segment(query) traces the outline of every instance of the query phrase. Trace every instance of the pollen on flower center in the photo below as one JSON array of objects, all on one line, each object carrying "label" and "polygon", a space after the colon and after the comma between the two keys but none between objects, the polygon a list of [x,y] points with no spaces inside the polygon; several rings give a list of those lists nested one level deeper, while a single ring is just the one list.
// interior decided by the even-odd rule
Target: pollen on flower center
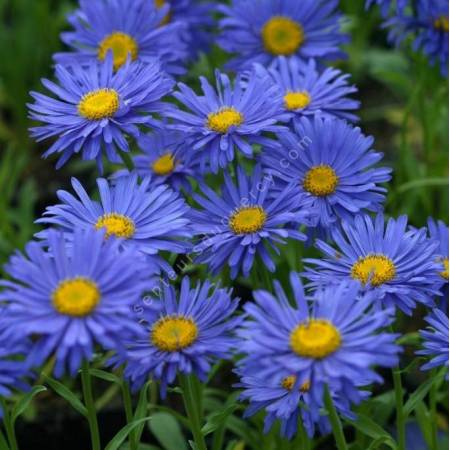
[{"label": "pollen on flower center", "polygon": [[448,16],[442,16],[440,17],[434,21],[434,26],[437,30],[449,33],[449,20]]},{"label": "pollen on flower center", "polygon": [[101,299],[100,292],[95,282],[87,278],[79,277],[74,278],[61,281],[52,294],[52,304],[59,313],[75,317],[83,317],[88,315],[95,309]]},{"label": "pollen on flower center", "polygon": [[323,358],[337,350],[341,344],[341,335],[337,328],[329,321],[322,319],[312,319],[300,324],[291,332],[290,339],[290,345],[293,351],[300,356],[318,359]]},{"label": "pollen on flower center", "polygon": [[[296,383],[296,379],[297,379],[295,375],[289,375],[291,376],[284,377],[281,383],[281,386],[285,389],[289,391],[291,391]],[[310,382],[307,381],[300,386],[300,391],[305,393],[309,391],[310,387]]]},{"label": "pollen on flower center", "polygon": [[305,40],[304,31],[301,25],[288,17],[280,16],[274,16],[265,23],[262,29],[262,39],[266,51],[274,55],[291,55],[296,52]]},{"label": "pollen on flower center", "polygon": [[396,268],[394,262],[386,256],[382,254],[370,254],[366,256],[359,258],[357,262],[353,266],[351,270],[351,276],[365,284],[370,281],[372,286],[379,286],[392,280],[396,274]]},{"label": "pollen on flower center", "polygon": [[152,171],[158,175],[163,176],[168,175],[172,173],[175,167],[175,159],[171,153],[168,153],[156,159],[152,165]]},{"label": "pollen on flower center", "polygon": [[225,107],[216,112],[208,114],[207,127],[212,130],[218,133],[225,134],[228,132],[231,127],[238,127],[243,123],[244,119],[244,115],[232,107]]},{"label": "pollen on flower center", "polygon": [[263,208],[259,206],[252,206],[250,207],[244,207],[239,209],[231,214],[229,221],[229,225],[234,234],[247,234],[254,233],[262,229],[267,219],[267,215]]},{"label": "pollen on flower center", "polygon": [[302,109],[308,106],[311,102],[311,98],[307,91],[296,91],[294,92],[287,92],[285,96],[284,95],[284,100],[285,108],[289,110],[293,110]]},{"label": "pollen on flower center", "polygon": [[440,272],[440,274],[444,279],[449,280],[449,258],[442,258],[442,261],[441,261],[444,267],[444,270]]},{"label": "pollen on flower center", "polygon": [[326,196],[334,193],[339,183],[339,178],[333,168],[328,165],[319,165],[314,167],[313,167],[307,172],[303,181],[303,186],[305,190],[316,196]]},{"label": "pollen on flower center", "polygon": [[130,54],[131,60],[136,60],[138,53],[138,46],[135,40],[128,34],[121,32],[114,32],[103,39],[99,45],[98,50],[98,58],[100,61],[104,61],[109,50],[111,50],[113,54],[113,59],[114,69],[117,70],[125,63]]},{"label": "pollen on flower center", "polygon": [[188,347],[198,338],[198,328],[195,322],[190,318],[182,316],[168,316],[160,319],[153,326],[151,333],[151,341],[157,348],[163,351],[172,352],[178,351]]},{"label": "pollen on flower center", "polygon": [[115,213],[109,213],[99,217],[94,227],[97,229],[106,228],[106,236],[107,238],[113,235],[120,238],[130,238],[134,235],[135,229],[135,225],[132,219],[124,215]]},{"label": "pollen on flower center", "polygon": [[78,111],[81,116],[91,120],[101,120],[101,119],[113,117],[119,108],[120,103],[119,98],[119,94],[113,89],[107,89],[100,89],[89,92],[83,96],[78,105]]}]

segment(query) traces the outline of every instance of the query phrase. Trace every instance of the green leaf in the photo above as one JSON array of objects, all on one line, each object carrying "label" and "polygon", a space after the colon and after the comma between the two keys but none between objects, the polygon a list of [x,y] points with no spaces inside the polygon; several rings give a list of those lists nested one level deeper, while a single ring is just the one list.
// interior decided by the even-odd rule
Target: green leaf
[{"label": "green leaf", "polygon": [[373,441],[367,449],[368,450],[375,450],[379,449],[382,445],[386,445],[390,447],[391,449],[395,450],[398,448],[393,440],[386,437],[381,437]]},{"label": "green leaf", "polygon": [[165,450],[187,450],[186,442],[178,422],[171,414],[164,412],[153,413],[152,420],[149,424],[149,428],[158,441]]},{"label": "green leaf", "polygon": [[112,383],[121,384],[121,379],[116,375],[110,372],[105,371],[100,369],[90,368],[89,371],[90,374],[95,377]]},{"label": "green leaf", "polygon": [[409,397],[403,408],[403,413],[406,417],[414,410],[418,403],[422,401],[435,383],[441,383],[441,376],[438,375],[429,379],[424,383],[420,385],[418,389],[411,395]]},{"label": "green leaf", "polygon": [[133,421],[122,428],[108,444],[105,448],[105,450],[118,450],[131,431],[144,422],[153,418],[149,416],[147,417]]},{"label": "green leaf", "polygon": [[88,417],[87,409],[76,395],[76,394],[69,390],[65,385],[58,381],[43,374],[43,377],[46,382],[57,394],[63,398],[76,410],[85,417]]},{"label": "green leaf", "polygon": [[195,442],[191,440],[189,440],[189,444],[192,450],[198,450],[198,448]]},{"label": "green leaf", "polygon": [[356,428],[364,434],[375,440],[379,440],[383,439],[385,444],[390,445],[393,449],[397,448],[395,442],[391,435],[380,426],[367,416],[359,413],[356,421],[346,421],[348,423]]},{"label": "green leaf", "polygon": [[214,412],[208,416],[207,421],[201,430],[203,435],[205,436],[215,431],[219,427],[224,424],[230,415],[235,411],[238,406],[235,402],[232,404],[228,405],[220,411]]},{"label": "green leaf", "polygon": [[[140,443],[138,447],[138,450],[161,450],[160,447],[159,447],[152,445]],[[125,443],[124,445],[120,447],[120,450],[131,450],[130,444],[129,443]]]},{"label": "green leaf", "polygon": [[45,386],[39,385],[35,386],[18,401],[14,407],[11,413],[11,418],[13,425],[18,417],[26,410],[33,398],[41,392],[48,390]]}]

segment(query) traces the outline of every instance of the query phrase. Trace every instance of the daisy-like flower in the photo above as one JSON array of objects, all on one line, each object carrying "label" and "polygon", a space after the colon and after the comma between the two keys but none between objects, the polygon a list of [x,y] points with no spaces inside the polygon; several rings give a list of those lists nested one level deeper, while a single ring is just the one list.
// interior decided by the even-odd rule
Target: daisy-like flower
[{"label": "daisy-like flower", "polygon": [[413,48],[416,51],[421,51],[428,56],[429,60],[432,65],[438,63],[440,67],[442,75],[448,76],[449,52],[449,4],[448,0],[418,0],[416,6],[414,16],[409,15],[406,11],[399,12],[393,17],[386,21],[386,26],[390,28],[390,38],[398,43],[404,40],[412,33],[415,37]]},{"label": "daisy-like flower", "polygon": [[278,89],[271,81],[269,77],[262,77],[253,72],[249,74],[248,81],[244,88],[240,75],[235,81],[233,85],[227,75],[216,71],[217,91],[213,88],[205,78],[200,77],[203,95],[198,97],[192,89],[182,83],[178,84],[180,90],[173,95],[190,111],[175,110],[166,113],[174,119],[173,128],[183,132],[186,139],[198,155],[202,171],[209,169],[216,174],[220,168],[225,168],[229,162],[233,161],[236,149],[243,153],[246,157],[253,157],[252,144],[261,144],[268,140],[262,136],[264,132],[279,132],[286,129],[276,123],[289,120],[289,115],[285,114],[279,100],[280,93]]},{"label": "daisy-like flower", "polygon": [[97,343],[107,349],[120,350],[121,340],[139,331],[131,312],[131,306],[138,301],[147,284],[143,277],[147,270],[139,261],[138,255],[132,249],[120,250],[120,242],[114,238],[106,240],[103,232],[76,230],[72,245],[68,247],[62,233],[53,230],[48,233],[48,252],[41,243],[33,242],[26,246],[26,255],[19,253],[12,257],[5,269],[12,279],[0,282],[4,289],[0,294],[0,300],[6,302],[7,312],[4,323],[4,339],[11,337],[33,337],[33,351],[29,357],[30,363],[39,365],[51,354],[55,355],[55,376],[61,376],[67,368],[73,376],[79,368],[83,359],[91,360]]},{"label": "daisy-like flower", "polygon": [[232,316],[238,305],[238,299],[232,299],[231,291],[214,286],[208,281],[191,288],[189,278],[184,277],[178,294],[172,286],[164,286],[159,299],[154,298],[152,307],[146,308],[140,321],[141,333],[139,337],[127,343],[127,353],[125,358],[115,358],[115,364],[127,363],[124,375],[131,380],[133,386],[139,387],[151,376],[161,381],[161,388],[164,394],[167,385],[172,383],[178,374],[195,374],[204,382],[213,363],[220,359],[229,358],[236,343],[233,332],[240,322],[240,318]]},{"label": "daisy-like flower", "polygon": [[430,356],[432,357],[430,361],[421,367],[422,370],[429,370],[436,367],[449,366],[449,320],[448,315],[438,309],[434,309],[425,319],[429,326],[428,330],[421,330],[420,333],[424,340],[423,349],[416,353],[420,355]]},{"label": "daisy-like flower", "polygon": [[68,68],[56,66],[57,85],[49,80],[43,80],[43,85],[58,98],[54,98],[32,91],[31,95],[36,103],[28,105],[31,119],[44,124],[31,129],[31,135],[39,141],[52,137],[57,137],[54,143],[44,154],[44,158],[56,152],[61,154],[56,168],[61,168],[73,154],[81,153],[83,160],[95,160],[102,172],[102,158],[103,152],[109,160],[115,163],[121,162],[118,150],[129,153],[129,145],[125,136],[137,138],[140,134],[139,125],[156,125],[155,121],[150,114],[163,112],[166,108],[165,104],[159,100],[171,91],[174,82],[160,70],[160,65],[156,60],[146,65],[127,63],[116,72],[113,71],[112,58],[109,54],[104,64],[91,63],[89,67],[75,66]]},{"label": "daisy-like flower", "polygon": [[194,252],[198,254],[196,262],[208,264],[212,273],[217,274],[227,263],[231,270],[231,277],[235,278],[240,271],[247,278],[257,255],[261,258],[262,262],[270,272],[275,271],[275,266],[271,253],[279,253],[278,244],[286,244],[285,239],[289,238],[301,241],[306,240],[306,236],[299,231],[299,225],[308,221],[307,209],[302,209],[303,203],[293,186],[289,186],[275,196],[272,187],[274,183],[272,178],[263,176],[260,166],[256,166],[251,177],[247,177],[240,167],[237,173],[237,185],[235,185],[229,175],[225,174],[225,182],[220,196],[207,186],[203,184],[199,187],[205,196],[194,194],[193,198],[203,209],[193,210],[191,214],[193,231],[201,237],[194,248]]},{"label": "daisy-like flower", "polygon": [[[428,229],[429,235],[431,239],[437,241],[439,245],[437,250],[438,260],[441,264],[441,267],[439,273],[444,283],[446,295],[443,296],[448,297],[449,273],[449,228],[444,222],[440,221],[434,221],[431,217],[428,220]],[[445,301],[449,300],[446,297]]]},{"label": "daisy-like flower", "polygon": [[[288,419],[301,401],[310,408],[310,418],[304,419],[306,429],[312,434],[313,428],[307,421],[318,422],[317,410],[322,404],[324,384],[328,385],[336,397],[358,403],[367,394],[358,390],[361,386],[375,382],[381,382],[382,378],[374,371],[374,366],[391,367],[397,363],[400,347],[395,344],[396,335],[382,330],[391,323],[391,311],[373,309],[373,294],[361,294],[357,283],[345,282],[321,288],[312,294],[311,298],[306,299],[301,281],[297,274],[291,272],[292,297],[290,301],[278,282],[274,283],[275,296],[266,291],[254,291],[255,303],[246,303],[245,308],[247,318],[240,333],[242,341],[240,348],[245,355],[241,363],[245,372],[251,376],[257,375],[261,381],[274,379],[290,392],[284,397],[278,392],[279,404],[272,403],[275,392],[266,392],[267,396],[252,397],[254,401],[271,401],[270,411],[277,412],[279,418]],[[349,410],[349,404],[342,400],[343,411]]]},{"label": "daisy-like flower", "polygon": [[440,295],[441,282],[439,272],[441,266],[436,260],[437,243],[427,238],[425,229],[417,230],[407,230],[407,216],[401,216],[397,219],[390,218],[386,225],[382,212],[373,219],[369,216],[356,216],[353,222],[342,222],[342,230],[336,228],[332,230],[332,238],[337,247],[333,247],[322,240],[316,240],[316,247],[324,254],[324,259],[305,259],[306,262],[314,264],[315,268],[309,268],[305,275],[316,285],[344,280],[357,280],[364,291],[373,291],[382,304],[389,307],[396,306],[407,314],[411,313],[417,302],[432,305],[434,297]]},{"label": "daisy-like flower", "polygon": [[306,196],[311,203],[310,213],[317,218],[316,225],[324,229],[334,226],[338,219],[350,219],[356,214],[365,210],[372,211],[381,211],[386,190],[378,184],[389,181],[391,169],[382,167],[372,167],[382,159],[383,155],[372,150],[373,138],[364,136],[359,128],[354,127],[342,120],[315,118],[314,119],[304,118],[294,121],[293,132],[279,135],[279,145],[274,148],[268,148],[263,151],[262,162],[267,172],[280,180],[282,188],[287,184],[295,184],[297,195]]},{"label": "daisy-like flower", "polygon": [[65,65],[76,65],[104,61],[108,53],[112,53],[115,70],[119,69],[129,59],[146,63],[152,63],[153,59],[159,58],[167,72],[174,74],[184,73],[183,62],[188,55],[187,48],[182,36],[186,26],[181,21],[172,21],[164,26],[160,26],[169,12],[169,6],[165,5],[160,8],[156,7],[152,0],[79,0],[80,9],[70,15],[68,19],[74,31],[62,33],[61,37],[64,43],[71,48],[73,52],[56,53],[54,57],[57,63]]},{"label": "daisy-like flower", "polygon": [[269,66],[279,56],[285,56],[290,59],[305,60],[312,58],[331,60],[344,55],[338,47],[348,39],[340,31],[340,16],[337,12],[338,0],[305,0],[301,1],[283,0],[233,0],[231,6],[220,5],[218,9],[226,16],[220,22],[222,33],[218,40],[219,45],[225,50],[238,55],[229,62],[228,67],[234,70],[241,70],[251,68],[254,63],[260,63],[265,66]]},{"label": "daisy-like flower", "polygon": [[[107,238],[113,236],[121,239],[120,248],[135,247],[139,253],[145,255],[155,255],[160,251],[168,251],[178,253],[184,253],[191,245],[183,239],[192,236],[189,226],[188,212],[189,207],[180,195],[164,185],[152,186],[150,178],[145,178],[140,184],[137,174],[117,178],[112,187],[104,178],[96,179],[100,196],[100,202],[91,200],[79,181],[72,177],[72,186],[78,197],[74,196],[66,191],[58,191],[57,195],[62,204],[55,205],[47,208],[43,218],[36,222],[55,225],[70,235],[77,229],[87,229],[104,230]],[[48,235],[49,231],[45,230],[37,235],[44,238]]]},{"label": "daisy-like flower", "polygon": [[[25,359],[29,352],[30,348],[29,342],[24,340],[10,339],[6,340],[3,335],[1,335],[0,344],[0,397],[5,398],[10,397],[14,390],[27,391],[29,386],[24,379],[31,376],[28,364],[26,363]],[[2,408],[0,404],[0,419],[2,418],[3,414]]]},{"label": "daisy-like flower", "polygon": [[[270,376],[260,376],[266,368],[253,366],[250,372],[244,365],[236,371],[241,377],[240,383],[236,386],[244,389],[240,396],[240,400],[248,400],[250,404],[243,417],[249,417],[264,409],[267,413],[264,422],[264,432],[268,432],[277,419],[281,424],[280,430],[283,437],[292,439],[299,430],[298,421],[301,420],[308,436],[312,438],[317,427],[321,434],[325,435],[331,431],[331,427],[326,416],[321,412],[324,408],[323,400],[324,384],[320,382],[312,391],[310,382],[299,384],[296,376],[285,372]],[[367,396],[367,392],[357,390],[348,383],[343,383],[344,389],[341,387],[340,395],[336,390],[330,389],[334,404],[339,414],[348,419],[356,418],[350,409],[351,402],[358,403]]]},{"label": "daisy-like flower", "polygon": [[175,22],[181,22],[186,25],[182,32],[182,39],[186,42],[189,54],[191,59],[195,59],[201,51],[205,52],[208,48],[213,40],[212,31],[214,27],[214,21],[212,17],[212,13],[215,9],[212,3],[198,0],[154,0],[157,7],[161,7],[166,4],[170,6],[170,10],[163,20],[164,24]]},{"label": "daisy-like flower", "polygon": [[[134,157],[133,160],[135,171],[142,177],[152,177],[152,185],[166,184],[178,191],[183,189],[187,192],[191,192],[191,186],[189,178],[196,178],[200,175],[199,170],[198,158],[194,159],[192,153],[190,146],[188,146],[182,133],[164,128],[164,129],[141,135],[137,141],[139,147],[142,153]],[[114,174],[113,178],[130,174],[127,169],[123,169]]]},{"label": "daisy-like flower", "polygon": [[312,59],[306,64],[301,64],[296,60],[291,60],[291,62],[282,56],[272,68],[267,69],[262,66],[257,66],[257,70],[264,74],[269,74],[282,91],[283,99],[283,107],[295,117],[318,115],[322,117],[334,118],[338,117],[352,121],[357,121],[358,117],[349,111],[360,108],[360,102],[347,97],[350,94],[357,92],[357,87],[348,85],[348,79],[350,75],[344,74],[338,69],[328,68],[322,71],[318,71],[316,62]]}]

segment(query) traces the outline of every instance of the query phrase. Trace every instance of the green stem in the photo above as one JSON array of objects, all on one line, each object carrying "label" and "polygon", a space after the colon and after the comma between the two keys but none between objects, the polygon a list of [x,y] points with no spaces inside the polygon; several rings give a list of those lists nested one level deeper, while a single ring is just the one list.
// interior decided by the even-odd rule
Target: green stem
[{"label": "green stem", "polygon": [[9,446],[3,433],[0,428],[0,450],[10,450],[9,447]]},{"label": "green stem", "polygon": [[[132,402],[131,392],[128,383],[124,380],[122,383],[122,387],[123,401],[126,415],[127,425],[134,421],[134,415],[133,411]],[[138,450],[138,442],[136,438],[136,429],[130,430],[129,439],[130,450]]]},{"label": "green stem", "polygon": [[202,418],[199,409],[199,403],[196,394],[196,388],[194,384],[196,380],[194,380],[192,376],[183,375],[179,377],[180,381],[180,385],[183,391],[183,398],[186,411],[191,426],[191,430],[198,450],[207,450],[206,444],[201,429],[201,424]]},{"label": "green stem", "polygon": [[11,418],[6,400],[4,398],[0,398],[1,406],[3,410],[3,422],[8,440],[10,449],[13,450],[18,450],[18,446],[15,433],[14,427]]},{"label": "green stem", "polygon": [[84,360],[82,364],[81,373],[82,386],[84,402],[87,409],[88,415],[88,420],[90,431],[91,436],[92,450],[101,450],[99,431],[96,412],[94,400],[92,390],[91,377],[89,373],[89,363]]},{"label": "green stem", "polygon": [[405,423],[405,418],[403,410],[403,390],[400,370],[397,368],[392,370],[393,379],[395,395],[396,409],[396,420],[397,432],[398,450],[406,450]]},{"label": "green stem", "polygon": [[325,394],[324,398],[325,406],[327,410],[331,424],[336,444],[338,450],[348,450],[347,444],[345,438],[343,431],[342,425],[337,412],[332,398],[328,386],[325,386]]},{"label": "green stem", "polygon": [[[430,407],[431,431],[431,450],[438,450],[438,439],[437,416],[437,397],[438,385],[435,383],[431,386],[430,395],[429,399],[430,403],[429,409]],[[437,374],[435,370],[432,375],[432,376],[436,378]]]}]

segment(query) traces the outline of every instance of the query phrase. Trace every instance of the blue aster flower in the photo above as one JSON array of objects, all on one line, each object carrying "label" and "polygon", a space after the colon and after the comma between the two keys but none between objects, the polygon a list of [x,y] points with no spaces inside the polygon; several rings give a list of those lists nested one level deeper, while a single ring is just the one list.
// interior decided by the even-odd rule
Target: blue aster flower
[{"label": "blue aster flower", "polygon": [[140,297],[149,284],[144,278],[147,274],[147,268],[140,264],[138,256],[132,249],[120,249],[119,239],[105,239],[104,233],[82,230],[76,230],[72,244],[69,248],[62,233],[53,230],[48,233],[48,252],[41,243],[33,242],[26,245],[26,254],[16,253],[5,268],[11,279],[1,281],[0,301],[6,302],[7,313],[4,323],[4,339],[11,337],[33,337],[33,349],[28,357],[30,364],[39,365],[53,353],[55,357],[55,374],[60,377],[67,368],[73,376],[79,368],[83,359],[92,360],[96,343],[104,348],[120,351],[122,339],[132,336],[139,331],[131,312],[131,307]]},{"label": "blue aster flower", "polygon": [[438,309],[434,309],[425,319],[429,326],[428,330],[421,330],[420,333],[424,340],[423,349],[416,353],[420,355],[430,356],[433,358],[421,367],[422,370],[428,370],[437,367],[449,366],[449,320],[448,315]]},{"label": "blue aster flower", "polygon": [[79,0],[80,9],[70,15],[68,19],[74,30],[62,33],[61,37],[64,43],[71,48],[73,52],[56,53],[54,57],[57,63],[65,65],[76,65],[90,63],[94,61],[104,61],[108,53],[112,53],[114,64],[116,70],[126,63],[128,58],[145,63],[152,63],[153,59],[159,58],[167,72],[174,74],[184,73],[183,62],[188,55],[187,48],[182,36],[185,26],[182,22],[176,21],[160,26],[169,11],[169,5],[158,8],[149,0]]},{"label": "blue aster flower", "polygon": [[[100,202],[91,200],[79,181],[72,177],[72,186],[78,198],[66,191],[58,190],[57,195],[62,204],[48,207],[43,217],[36,222],[55,225],[69,235],[73,233],[78,229],[89,229],[104,230],[107,237],[113,236],[121,239],[120,247],[125,248],[134,247],[141,255],[152,256],[153,261],[159,261],[164,267],[164,263],[159,259],[153,257],[160,251],[168,251],[178,253],[182,253],[188,250],[191,245],[185,240],[193,235],[189,227],[188,211],[189,207],[181,196],[165,185],[151,186],[151,178],[146,178],[139,182],[137,174],[130,175],[118,178],[112,187],[104,178],[96,179],[100,196]],[[49,230],[45,230],[37,235],[44,239],[48,236]]]},{"label": "blue aster flower", "polygon": [[[300,385],[296,376],[280,369],[276,375],[269,376],[260,374],[267,368],[253,366],[251,372],[244,365],[236,371],[241,378],[240,383],[235,386],[243,389],[239,399],[249,401],[250,405],[245,412],[244,417],[249,417],[264,409],[267,413],[264,422],[264,432],[268,432],[277,419],[281,424],[281,436],[291,439],[298,433],[300,419],[309,437],[313,437],[316,427],[324,436],[332,430],[328,419],[324,412],[324,405],[323,401],[324,383],[317,383],[312,390],[310,381]],[[367,391],[358,391],[348,383],[340,383],[345,387],[339,393],[331,387],[330,391],[335,407],[339,414],[347,419],[354,419],[355,415],[350,410],[351,402],[358,403],[368,395]]]},{"label": "blue aster flower", "polygon": [[431,65],[439,64],[441,72],[444,76],[448,76],[449,52],[449,21],[448,12],[449,4],[448,0],[417,0],[415,16],[411,16],[405,12],[400,12],[396,15],[388,20],[385,25],[390,28],[390,38],[398,43],[402,41],[412,33],[415,37],[412,48],[416,51],[422,51],[429,59]]},{"label": "blue aster flower", "polygon": [[448,288],[449,274],[449,228],[444,222],[440,221],[435,222],[432,218],[428,218],[428,227],[429,235],[431,239],[437,241],[439,244],[437,252],[439,261],[442,265],[439,273],[445,282]]},{"label": "blue aster flower", "polygon": [[200,236],[194,250],[197,255],[196,262],[208,264],[212,273],[217,274],[227,263],[231,270],[231,277],[235,278],[240,271],[247,278],[257,255],[270,272],[275,272],[275,265],[271,254],[279,253],[278,244],[285,245],[288,238],[303,241],[307,238],[299,230],[300,224],[308,222],[308,214],[301,198],[293,187],[289,186],[275,196],[273,192],[273,179],[262,174],[260,166],[256,166],[251,177],[246,176],[240,167],[237,172],[237,184],[235,185],[228,174],[224,174],[225,180],[220,196],[203,183],[200,188],[204,196],[194,194],[193,198],[201,206],[202,210],[193,210],[191,214],[194,232]]},{"label": "blue aster flower", "polygon": [[[5,398],[12,396],[14,390],[24,391],[28,391],[29,386],[25,379],[32,376],[29,367],[26,361],[26,356],[28,355],[30,348],[29,342],[25,340],[10,339],[6,340],[1,332],[0,347],[0,397]],[[0,404],[0,420],[3,415],[2,408]]]},{"label": "blue aster flower", "polygon": [[139,388],[150,376],[161,382],[161,387],[164,394],[167,385],[172,384],[178,374],[195,374],[204,382],[213,363],[221,359],[229,359],[236,344],[233,332],[240,322],[240,318],[232,316],[238,305],[238,299],[232,299],[231,290],[223,289],[207,281],[191,287],[189,277],[184,277],[178,294],[171,285],[164,285],[159,298],[154,298],[150,304],[146,307],[140,320],[141,333],[139,337],[127,342],[127,353],[125,358],[116,358],[114,363],[119,364],[126,362],[125,377],[130,379],[134,387]]},{"label": "blue aster flower", "polygon": [[36,103],[28,105],[31,119],[44,124],[31,129],[31,135],[39,141],[56,136],[54,144],[44,153],[44,158],[56,152],[61,154],[56,168],[61,168],[73,154],[81,153],[83,160],[95,160],[102,171],[102,153],[111,161],[115,163],[121,162],[118,150],[129,153],[129,145],[126,136],[137,138],[140,134],[139,125],[159,125],[149,113],[162,113],[167,106],[159,100],[171,91],[174,82],[162,72],[159,64],[156,60],[146,65],[127,63],[114,73],[111,54],[103,64],[92,63],[88,67],[74,66],[67,68],[56,66],[56,75],[59,85],[44,79],[42,84],[58,98],[54,98],[35,92],[30,93]]},{"label": "blue aster flower", "polygon": [[[195,179],[200,176],[200,172],[198,158],[194,158],[190,146],[186,143],[184,134],[173,130],[163,129],[146,134],[142,134],[137,141],[139,147],[143,153],[133,157],[133,161],[135,170],[141,177],[152,177],[152,185],[166,184],[178,191],[183,189],[187,192],[191,192],[191,184],[189,180],[191,177]],[[113,175],[113,179],[129,174],[128,170],[123,169]]]},{"label": "blue aster flower", "polygon": [[372,167],[382,159],[383,154],[372,150],[373,138],[364,136],[359,128],[354,127],[342,120],[323,119],[316,117],[312,120],[305,118],[295,120],[293,126],[293,133],[284,133],[279,135],[279,145],[274,148],[268,148],[263,151],[262,162],[268,172],[280,181],[282,188],[287,184],[296,184],[296,194],[306,196],[311,203],[310,212],[316,219],[316,225],[325,230],[335,225],[339,219],[352,219],[354,215],[365,210],[378,211],[382,209],[386,189],[378,185],[390,180],[390,168]]},{"label": "blue aster flower", "polygon": [[168,3],[170,9],[169,13],[163,18],[163,23],[181,22],[186,25],[182,32],[182,39],[186,42],[189,54],[191,59],[196,58],[200,52],[206,52],[213,40],[212,31],[215,24],[211,14],[215,9],[214,5],[210,2],[194,0],[155,0],[156,6],[160,7]]},{"label": "blue aster flower", "polygon": [[441,266],[436,261],[437,242],[429,240],[426,235],[426,230],[407,230],[407,216],[401,216],[397,219],[390,218],[385,226],[383,214],[379,213],[374,220],[369,216],[357,216],[354,221],[342,223],[342,230],[335,228],[332,232],[332,238],[336,245],[334,247],[321,240],[316,240],[316,247],[324,254],[324,259],[308,259],[304,261],[314,264],[315,268],[309,268],[305,275],[316,285],[344,280],[358,280],[363,291],[372,291],[383,304],[389,307],[396,306],[407,314],[411,313],[417,302],[432,305],[434,297],[440,295],[439,288],[441,284],[439,270]]},{"label": "blue aster flower", "polygon": [[284,108],[291,113],[292,117],[311,116],[315,115],[330,118],[338,117],[352,121],[358,121],[358,117],[349,111],[360,108],[360,102],[347,97],[351,93],[357,92],[357,88],[348,84],[348,79],[350,75],[344,74],[338,69],[329,68],[319,71],[316,62],[312,59],[306,64],[300,64],[295,60],[289,61],[282,56],[272,68],[267,69],[262,66],[257,66],[259,71],[264,74],[269,74],[282,91]]},{"label": "blue aster flower", "polygon": [[178,83],[179,91],[173,94],[189,111],[185,111],[174,109],[166,114],[174,118],[173,128],[183,132],[187,140],[199,157],[202,171],[209,169],[215,173],[221,168],[225,168],[234,158],[237,149],[247,157],[252,157],[254,152],[252,145],[264,143],[267,139],[262,136],[264,132],[279,132],[285,130],[276,122],[289,120],[289,115],[285,114],[279,100],[281,94],[276,86],[270,81],[269,77],[258,76],[255,72],[251,72],[244,87],[240,76],[232,83],[227,75],[216,72],[217,89],[215,90],[205,78],[200,77],[203,95],[198,97],[192,89],[182,83]]},{"label": "blue aster flower", "polygon": [[344,55],[338,47],[347,40],[346,36],[340,32],[340,21],[341,15],[337,12],[338,0],[304,0],[300,2],[289,0],[234,0],[230,6],[222,5],[217,8],[226,16],[219,21],[222,32],[217,43],[227,51],[238,55],[228,63],[228,67],[234,70],[241,70],[251,68],[254,63],[260,63],[265,66],[269,66],[279,56],[285,56],[290,59],[305,60],[316,58],[329,60],[338,58]]},{"label": "blue aster flower", "polygon": [[[259,396],[247,391],[255,402],[270,402],[269,412],[274,412],[278,418],[289,419],[300,402],[304,402],[306,409],[304,417],[305,427],[311,436],[313,430],[312,423],[319,422],[318,410],[322,404],[324,384],[328,385],[336,398],[341,400],[342,411],[348,415],[350,403],[357,403],[368,394],[359,388],[372,382],[381,382],[382,378],[374,372],[374,366],[391,367],[397,363],[400,347],[395,344],[396,335],[382,330],[392,322],[391,311],[373,309],[373,293],[361,294],[357,283],[345,282],[320,288],[309,297],[305,297],[303,286],[297,274],[291,273],[292,296],[288,297],[278,282],[274,282],[274,295],[266,291],[254,291],[255,303],[246,303],[245,308],[247,318],[239,335],[242,340],[240,347],[245,356],[240,363],[243,373],[267,382],[274,379],[289,391],[283,396],[271,389]],[[277,404],[271,402],[279,396]],[[287,373],[292,378],[284,379]],[[308,398],[301,393],[302,389]]]}]

